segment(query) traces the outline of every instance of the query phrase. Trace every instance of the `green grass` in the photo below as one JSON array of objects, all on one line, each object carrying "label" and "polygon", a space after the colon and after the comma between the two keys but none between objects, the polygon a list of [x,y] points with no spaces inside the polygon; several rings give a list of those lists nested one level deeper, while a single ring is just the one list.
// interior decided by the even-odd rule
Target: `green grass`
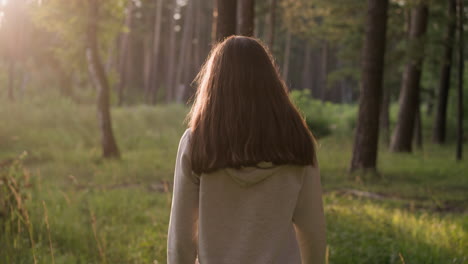
[{"label": "green grass", "polygon": [[[54,99],[12,103],[1,101],[0,106],[0,163],[27,151],[24,165],[30,172],[30,185],[25,191],[29,197],[26,202],[30,217],[35,247],[32,251],[26,230],[0,229],[0,263],[34,263],[33,253],[39,263],[52,263],[43,202],[46,206],[55,263],[154,263],[165,263],[166,237],[171,198],[170,187],[178,142],[184,130],[183,121],[187,109],[179,105],[157,106],[137,106],[112,109],[116,137],[122,153],[122,160],[103,161],[100,157],[99,136],[94,105],[78,105],[63,99]],[[351,133],[340,133],[320,139],[319,158],[324,186],[329,248],[329,263],[468,263],[468,162],[458,163],[454,161],[454,146],[436,146],[428,144],[413,154],[398,155],[387,152],[383,144],[379,156],[380,180],[370,179],[364,175],[348,175],[347,170],[350,159],[352,139]],[[378,194],[377,198],[367,198],[356,194],[356,190]],[[18,227],[16,222],[9,227]]]}]

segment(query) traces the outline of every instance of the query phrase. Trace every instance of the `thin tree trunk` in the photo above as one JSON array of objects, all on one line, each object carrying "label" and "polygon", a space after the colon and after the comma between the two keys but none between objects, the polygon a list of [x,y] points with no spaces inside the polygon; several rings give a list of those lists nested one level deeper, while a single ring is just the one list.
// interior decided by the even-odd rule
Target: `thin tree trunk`
[{"label": "thin tree trunk", "polygon": [[[399,103],[400,107],[399,111],[397,124],[392,139],[391,146],[391,150],[395,152],[411,152],[414,131],[414,127],[420,94],[420,81],[422,69],[423,56],[418,56],[407,63],[403,76],[402,87],[400,93]],[[418,44],[418,51],[424,51],[424,42],[420,39],[424,37],[426,31],[428,16],[428,8],[426,4],[421,3],[413,8],[411,16],[410,42],[414,43],[416,40]]]},{"label": "thin tree trunk", "polygon": [[275,35],[276,14],[276,10],[277,0],[270,0],[270,11],[268,15],[268,24],[267,35],[266,39],[270,50],[273,50]]},{"label": "thin tree trunk", "polygon": [[463,102],[463,95],[464,57],[464,41],[463,37],[464,29],[463,31],[464,21],[464,8],[462,0],[458,0],[458,35],[459,39],[458,66],[458,82],[457,113],[457,138],[456,159],[461,162],[463,154],[463,133],[464,135],[463,126],[463,119],[464,114],[463,109],[464,109]]},{"label": "thin tree trunk", "polygon": [[189,1],[186,10],[184,23],[183,32],[181,43],[181,53],[179,57],[178,65],[176,75],[176,81],[175,85],[176,89],[176,102],[181,103],[184,96],[186,83],[182,79],[183,74],[184,70],[188,71],[187,62],[190,57],[190,48],[192,43],[193,25],[192,16],[193,18],[193,1]]},{"label": "thin tree trunk", "polygon": [[162,19],[163,0],[157,0],[156,5],[156,11],[154,27],[154,33],[153,44],[152,55],[151,70],[149,86],[149,97],[150,103],[155,104],[159,86],[158,80],[159,66],[160,57],[159,59],[160,49],[161,23]]},{"label": "thin tree trunk", "polygon": [[360,169],[375,171],[377,163],[379,128],[379,115],[381,99],[384,69],[384,64],[386,37],[387,19],[388,0],[368,0],[368,6],[365,39],[363,51],[362,66],[362,82],[358,117],[350,169],[351,172]]},{"label": "thin tree trunk", "polygon": [[254,16],[255,18],[254,9],[254,0],[238,0],[239,2],[239,11],[240,13],[238,17],[239,21],[239,34],[244,36],[248,36],[250,37],[254,35]]},{"label": "thin tree trunk", "polygon": [[448,19],[447,29],[444,43],[445,47],[443,59],[441,67],[441,71],[438,96],[437,97],[437,107],[434,124],[433,131],[433,135],[432,139],[433,143],[442,144],[446,141],[446,126],[447,106],[450,86],[452,58],[455,30],[456,22],[455,24],[456,14],[456,0],[449,0]]},{"label": "thin tree trunk", "polygon": [[114,137],[112,129],[109,96],[109,86],[108,81],[102,61],[99,52],[97,34],[98,28],[99,6],[99,0],[89,0],[89,15],[87,40],[88,50],[87,48],[88,65],[91,78],[98,92],[97,108],[98,112],[99,125],[101,132],[101,144],[104,158],[119,158],[120,154],[116,143]]},{"label": "thin tree trunk", "polygon": [[436,97],[434,89],[429,89],[427,95],[428,93],[429,98],[427,102],[426,112],[426,116],[432,116],[434,107],[434,101],[436,100],[435,97]]},{"label": "thin tree trunk", "polygon": [[9,64],[8,83],[8,97],[10,101],[14,101],[15,99],[14,92],[16,72],[15,71],[15,63],[12,59]]},{"label": "thin tree trunk", "polygon": [[319,99],[325,102],[325,98],[327,90],[328,67],[328,60],[329,46],[326,40],[322,42],[322,46],[321,67],[321,83],[319,91],[320,91],[319,95]]},{"label": "thin tree trunk", "polygon": [[303,90],[307,90],[311,91],[311,80],[310,76],[311,72],[311,45],[307,42],[305,43],[304,56],[304,63],[302,69],[302,84],[301,89]]},{"label": "thin tree trunk", "polygon": [[[187,102],[191,93],[191,88],[190,84],[193,79],[194,75],[193,76],[194,70],[193,72],[194,64],[194,54],[194,45],[191,45],[192,41],[191,40],[187,48],[187,55],[185,56],[186,60],[184,64],[185,68],[182,79],[182,84],[184,85],[180,88],[184,88],[183,89],[179,94],[178,102],[181,103]],[[193,26],[195,25],[192,20],[192,27],[190,35],[190,39],[194,40],[193,39]]]},{"label": "thin tree trunk", "polygon": [[112,68],[114,64],[115,55],[114,57],[115,52],[116,44],[114,43],[110,45],[108,49],[107,60],[105,64],[105,72],[109,74],[112,70]]},{"label": "thin tree trunk", "polygon": [[423,147],[422,122],[422,118],[420,108],[420,103],[418,103],[416,113],[415,125],[414,130],[415,143],[417,148],[420,149],[424,148]]},{"label": "thin tree trunk", "polygon": [[383,91],[382,102],[380,110],[380,126],[381,132],[385,145],[389,146],[390,142],[390,116],[389,112],[390,102],[390,92],[389,87],[387,87],[383,86]]},{"label": "thin tree trunk", "polygon": [[172,6],[170,18],[169,36],[168,67],[168,71],[166,77],[166,102],[168,103],[172,101],[174,96],[174,76],[176,56],[176,32],[175,30],[176,22],[173,16],[175,12],[177,4],[177,0],[172,0]]},{"label": "thin tree trunk", "polygon": [[202,62],[201,58],[202,50],[202,39],[203,41],[202,32],[203,21],[202,6],[202,1],[198,0],[193,0],[195,1],[194,5],[196,10],[195,11],[195,30],[194,35],[196,39],[194,47],[194,57],[195,72],[198,72],[198,68],[201,66]]},{"label": "thin tree trunk", "polygon": [[28,72],[21,72],[21,85],[19,87],[20,98],[23,98],[25,95],[26,88],[30,78]]},{"label": "thin tree trunk", "polygon": [[218,14],[213,18],[216,19],[216,37],[213,42],[219,42],[228,37],[232,35],[235,35],[236,31],[236,18],[237,0],[216,0],[216,10],[218,10],[214,12]]},{"label": "thin tree trunk", "polygon": [[143,36],[143,80],[144,94],[144,98],[150,101],[151,102],[150,97],[149,99],[150,90],[152,75],[151,67],[152,65],[152,45],[151,34],[150,34]]},{"label": "thin tree trunk", "polygon": [[212,44],[218,43],[217,42],[217,23],[219,14],[218,13],[218,0],[213,0],[213,7],[212,14],[213,20],[212,18],[211,35],[211,40]]},{"label": "thin tree trunk", "polygon": [[49,67],[59,76],[58,83],[59,87],[60,85],[60,91],[63,96],[74,99],[73,98],[72,80],[72,76],[71,72],[69,72],[65,71],[61,63],[56,59],[52,56],[48,56],[46,60],[46,61],[49,65]]},{"label": "thin tree trunk", "polygon": [[291,34],[290,30],[288,30],[286,36],[286,43],[284,52],[283,71],[283,80],[287,83],[288,83],[288,79],[290,60],[291,42]]},{"label": "thin tree trunk", "polygon": [[[128,74],[127,72],[128,66],[127,68],[129,54],[129,50],[130,32],[125,32],[121,34],[121,39],[119,55],[119,82],[117,87],[118,95],[118,104],[120,107],[123,103],[124,98],[123,97],[124,90],[127,83],[127,78]],[[133,0],[128,0],[126,11],[125,25],[126,29],[130,30],[132,22],[133,16]]]}]

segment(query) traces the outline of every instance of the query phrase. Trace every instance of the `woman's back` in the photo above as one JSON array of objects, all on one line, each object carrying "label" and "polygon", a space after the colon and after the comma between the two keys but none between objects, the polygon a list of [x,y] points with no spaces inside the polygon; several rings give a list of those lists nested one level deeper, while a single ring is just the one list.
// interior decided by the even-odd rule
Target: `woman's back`
[{"label": "woman's back", "polygon": [[[198,235],[188,232],[186,237],[178,237],[185,242],[195,240],[191,247],[185,247],[189,251],[178,251],[181,247],[174,241],[169,241],[169,263],[187,263],[183,259],[192,258],[195,251],[201,264],[256,263],[284,263],[299,264],[303,254],[303,263],[320,263],[323,258],[322,250],[325,245],[325,234],[313,230],[323,230],[324,226],[319,175],[318,169],[311,166],[284,165],[278,167],[266,162],[254,167],[235,169],[229,168],[198,176],[192,173],[189,177],[176,173],[176,188],[182,188],[184,198],[180,202],[174,201],[173,212],[195,212],[198,222],[195,229],[198,230]],[[191,170],[190,160],[183,157],[190,157],[190,132],[188,129],[182,138],[179,153],[181,161],[176,170],[180,172]],[[181,231],[192,216],[182,218],[180,226],[176,223],[171,223],[170,237]]]},{"label": "woman's back", "polygon": [[198,84],[196,96],[188,117],[189,128],[181,139],[176,164],[172,205],[168,239],[168,264],[193,264],[198,256],[201,264],[227,264],[308,263],[323,263],[325,250],[325,222],[323,213],[319,173],[315,150],[315,141],[304,120],[289,98],[287,87],[282,79],[270,53],[259,41],[248,37],[231,36],[214,47],[197,78]]}]

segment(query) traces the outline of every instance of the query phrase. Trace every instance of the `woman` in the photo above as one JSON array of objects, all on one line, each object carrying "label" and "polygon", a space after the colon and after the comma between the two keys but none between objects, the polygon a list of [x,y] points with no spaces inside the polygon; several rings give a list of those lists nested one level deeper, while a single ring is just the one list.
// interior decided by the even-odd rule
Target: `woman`
[{"label": "woman", "polygon": [[233,35],[214,47],[206,63],[197,77],[198,89],[192,109],[188,116],[189,127],[181,138],[176,163],[173,196],[168,238],[168,264],[195,264],[197,257],[200,264],[271,264],[323,263],[325,250],[325,224],[322,203],[320,179],[313,137],[300,115],[289,99],[286,86],[280,77],[271,55],[256,39]]}]

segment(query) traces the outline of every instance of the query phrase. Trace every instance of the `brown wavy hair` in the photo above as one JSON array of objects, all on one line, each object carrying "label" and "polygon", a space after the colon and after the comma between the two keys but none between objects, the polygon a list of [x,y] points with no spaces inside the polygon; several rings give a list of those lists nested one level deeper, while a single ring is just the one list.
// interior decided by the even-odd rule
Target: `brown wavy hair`
[{"label": "brown wavy hair", "polygon": [[287,86],[281,78],[277,67],[272,56],[264,45],[254,38],[238,36],[232,36],[213,47],[207,60],[195,80],[198,86],[193,105],[191,110],[187,117],[189,121],[189,127],[191,131],[192,169],[196,174],[207,173],[223,168],[239,168],[243,166],[255,166],[260,162],[271,162],[276,165],[288,164],[303,165],[315,165],[315,139],[296,108],[289,99]]}]

